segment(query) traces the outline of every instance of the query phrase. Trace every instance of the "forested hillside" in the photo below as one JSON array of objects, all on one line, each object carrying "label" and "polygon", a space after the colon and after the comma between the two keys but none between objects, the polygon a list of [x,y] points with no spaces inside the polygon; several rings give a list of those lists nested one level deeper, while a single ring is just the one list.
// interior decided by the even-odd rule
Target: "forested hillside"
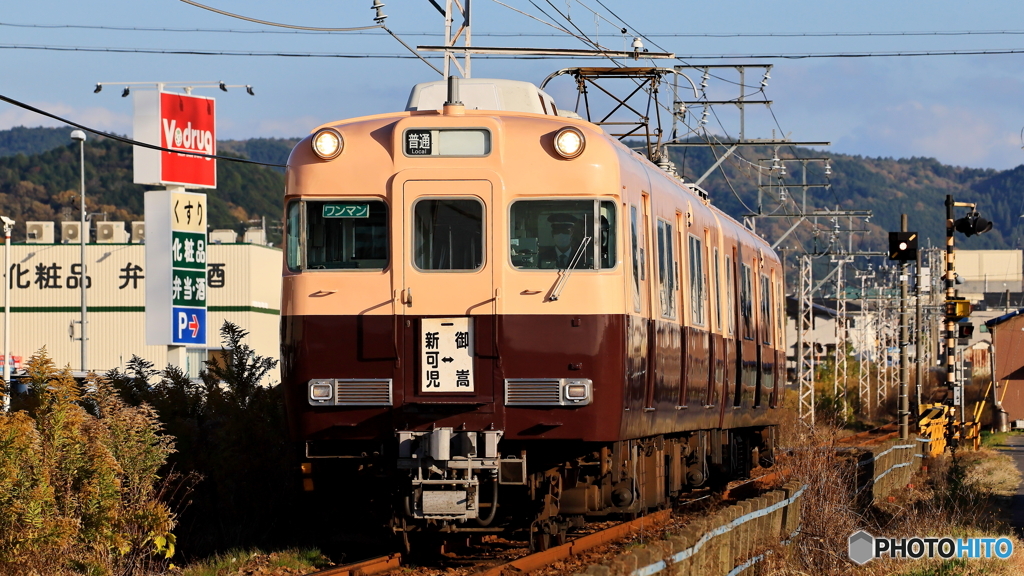
[{"label": "forested hillside", "polygon": [[[957,245],[965,249],[1010,248],[1021,247],[1019,217],[1024,211],[1024,165],[1008,171],[947,166],[931,158],[870,158],[803,149],[780,148],[779,158],[831,158],[831,176],[825,176],[823,162],[808,162],[807,183],[830,183],[830,189],[816,188],[808,190],[807,209],[872,210],[873,216],[867,223],[854,219],[854,228],[870,230],[867,234],[854,235],[854,249],[878,251],[887,248],[887,231],[899,230],[901,213],[909,214],[909,228],[922,234],[922,246],[943,246],[945,242],[945,196],[950,193],[957,201],[977,202],[979,211],[994,222],[993,231],[970,239],[958,234]],[[715,204],[734,217],[757,211],[757,159],[772,158],[772,148],[741,148],[744,159],[732,158],[723,163],[725,175],[718,169],[703,183]],[[705,147],[671,149],[672,159],[688,181],[693,181],[706,171],[725,150],[720,147],[714,152]],[[762,194],[761,213],[792,213],[795,208],[792,200],[800,201],[802,193],[799,187],[802,177],[800,162],[786,162],[788,173],[784,179],[788,201],[786,210],[780,210],[778,185]],[[783,243],[783,247],[825,250],[830,236],[824,229],[833,225],[825,218],[819,218],[821,232],[815,235],[812,226],[804,223]],[[796,222],[789,218],[760,218],[756,228],[772,241]],[[844,230],[850,226],[844,218],[839,224]],[[769,183],[766,173],[761,182]]]},{"label": "forested hillside", "polygon": [[35,127],[37,128],[16,127],[9,130],[0,130],[0,157],[11,156],[18,154],[31,155],[47,151],[66,144],[70,142],[70,132],[74,129],[70,127],[54,128]]},{"label": "forested hillside", "polygon": [[[808,162],[808,183],[830,183],[830,189],[810,189],[807,207],[873,211],[870,222],[854,220],[854,228],[870,230],[854,236],[854,249],[879,251],[886,249],[887,231],[898,229],[901,212],[909,214],[911,229],[921,232],[923,245],[941,246],[944,242],[944,197],[950,193],[959,201],[977,202],[981,213],[995,223],[992,232],[970,238],[958,237],[958,246],[970,249],[1020,247],[1024,209],[1024,165],[1008,171],[947,166],[931,158],[890,159],[854,156],[797,148],[779,148],[779,158],[831,158],[831,175],[826,177],[822,162]],[[20,221],[77,219],[78,151],[68,139],[70,128],[17,128],[0,132],[0,204],[5,214]],[[212,227],[242,229],[246,220],[266,217],[268,222],[280,220],[284,170],[222,161],[218,163],[218,189],[210,192]],[[105,212],[110,220],[141,219],[144,187],[132,184],[131,146],[92,136],[86,143],[87,200],[90,212]],[[743,148],[722,164],[727,178],[718,169],[703,183],[716,205],[737,219],[758,209],[756,160],[773,156],[772,148]],[[245,157],[264,162],[284,164],[297,139],[258,138],[218,142],[218,153]],[[672,148],[672,159],[687,181],[693,181],[711,167],[725,148]],[[830,222],[821,218],[817,235],[813,226],[804,223],[781,245],[787,248],[811,250],[828,248]],[[756,229],[772,241],[796,221],[789,218],[760,218]],[[799,162],[787,162],[787,198],[801,198]],[[762,195],[761,213],[781,213],[777,186]],[[17,227],[15,241],[24,239],[24,226]],[[275,243],[280,234],[271,230]],[[850,222],[839,222],[844,229]]]},{"label": "forested hillside", "polygon": [[[24,241],[24,221],[60,221],[78,218],[79,158],[77,145],[68,140],[69,129],[51,129],[60,131],[62,143],[44,152],[28,155],[21,153],[0,158],[0,206],[3,214],[18,221],[14,234],[14,242]],[[214,228],[230,228],[242,232],[247,221],[266,217],[269,223],[280,220],[284,183],[283,174],[267,167],[224,161],[218,161],[218,189],[209,191],[210,225]],[[132,146],[101,137],[91,137],[85,144],[87,210],[91,213],[101,213],[109,220],[123,221],[142,220],[144,193],[149,187],[132,184]],[[264,148],[275,150],[292,147],[274,140],[261,139],[254,147],[256,154]],[[31,129],[32,141],[44,142],[46,129]],[[276,243],[280,237],[279,231],[268,226],[269,240]],[[5,140],[11,131],[0,131],[0,142]],[[9,149],[26,149],[27,145],[15,143]],[[219,152],[225,156],[233,153],[224,147]],[[277,151],[264,156],[277,158]],[[234,149],[249,151],[244,145]]]}]

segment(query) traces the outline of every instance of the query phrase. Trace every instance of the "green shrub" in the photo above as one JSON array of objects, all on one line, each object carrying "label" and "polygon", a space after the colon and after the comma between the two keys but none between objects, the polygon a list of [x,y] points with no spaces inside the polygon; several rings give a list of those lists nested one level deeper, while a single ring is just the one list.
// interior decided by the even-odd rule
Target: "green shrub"
[{"label": "green shrub", "polygon": [[134,403],[152,405],[166,431],[175,438],[177,452],[170,456],[166,466],[194,478],[202,477],[188,497],[188,507],[182,510],[178,544],[181,551],[188,559],[233,548],[276,547],[293,544],[296,537],[295,506],[292,500],[295,484],[291,474],[282,393],[278,383],[263,384],[267,373],[276,366],[278,360],[258,355],[246,342],[247,331],[226,321],[220,329],[222,348],[218,358],[207,363],[198,380],[193,380],[178,367],[168,366],[161,372],[146,360],[133,356],[124,370],[112,370],[107,376],[123,398]]},{"label": "green shrub", "polygon": [[167,558],[173,551],[175,514],[157,497],[161,479],[158,472],[173,451],[172,439],[163,434],[155,413],[147,405],[131,406],[123,402],[107,380],[90,374],[84,394],[68,368],[57,370],[43,348],[28,361],[27,369],[32,397],[26,410],[0,414],[0,573],[21,574],[31,573],[56,574],[70,570],[95,574],[138,574],[146,570],[158,553]]}]

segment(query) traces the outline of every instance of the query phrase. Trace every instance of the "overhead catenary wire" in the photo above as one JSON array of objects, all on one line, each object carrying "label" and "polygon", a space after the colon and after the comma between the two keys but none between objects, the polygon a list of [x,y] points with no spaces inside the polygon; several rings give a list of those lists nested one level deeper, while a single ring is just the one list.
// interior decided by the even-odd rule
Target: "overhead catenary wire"
[{"label": "overhead catenary wire", "polygon": [[[514,11],[518,13],[562,32],[571,36],[575,36],[574,34],[563,28],[551,23],[504,3],[499,0],[491,0],[499,5]],[[474,34],[474,36],[489,36],[489,34]],[[559,37],[562,35],[550,35]]]},{"label": "overhead catenary wire", "polygon": [[276,167],[287,168],[287,165],[257,161],[241,158],[200,153],[166,148],[110,133],[104,132],[72,121],[47,111],[35,107],[4,95],[0,94],[0,100],[7,103],[44,116],[97,135],[124,143],[149,149],[211,159],[217,159],[242,163]]},{"label": "overhead catenary wire", "polygon": [[[0,44],[0,49],[11,49],[71,52],[98,52],[121,53],[154,54],[211,56],[238,56],[261,57],[365,59],[387,59],[424,60],[428,58],[442,58],[442,56],[433,57],[416,54],[352,53],[255,51],[233,50],[164,49],[118,47],[58,46],[46,45],[34,45]],[[473,57],[491,60],[537,60],[564,59],[564,56],[535,54],[536,55],[482,55]],[[606,58],[606,55],[596,54],[594,55],[577,55],[572,58]]]},{"label": "overhead catenary wire", "polygon": [[228,12],[207,6],[191,0],[180,0],[184,3],[230,17],[264,25],[305,31],[328,32],[351,32],[375,29],[382,29],[390,35],[420,60],[440,74],[444,73],[431,63],[384,25],[383,21],[386,16],[381,16],[378,8],[377,24],[362,27],[334,28],[300,26],[261,20]]},{"label": "overhead catenary wire", "polygon": [[384,28],[383,24],[377,24],[359,27],[337,28],[314,27],[293,25],[262,20],[236,14],[217,9],[191,0],[179,0],[190,5],[226,16],[250,22],[271,26],[299,30],[325,32],[348,32]]},{"label": "overhead catenary wire", "polygon": [[[1024,30],[981,30],[977,31],[903,31],[881,32],[840,32],[748,33],[649,33],[644,36],[652,38],[839,38],[862,37],[936,37],[1018,35],[1024,35]],[[346,32],[335,32],[297,29],[279,30],[148,27],[69,24],[37,24],[0,22],[0,26],[24,28],[53,29],[83,29],[117,31],[196,33],[267,34],[325,35],[347,33],[351,35],[383,35],[378,32],[371,31],[378,26],[368,26],[369,30],[341,29]],[[525,32],[475,32],[474,37],[560,37],[562,34]],[[406,36],[443,36],[443,33],[420,31],[401,31],[396,33]],[[598,14],[601,19],[618,27],[618,24]],[[588,10],[593,10],[580,2]],[[518,10],[513,7],[504,5],[514,10]]]}]

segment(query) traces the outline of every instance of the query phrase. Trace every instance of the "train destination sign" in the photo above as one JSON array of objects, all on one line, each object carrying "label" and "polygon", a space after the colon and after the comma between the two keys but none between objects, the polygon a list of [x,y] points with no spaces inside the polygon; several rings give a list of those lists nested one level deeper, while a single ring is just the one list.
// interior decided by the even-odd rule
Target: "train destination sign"
[{"label": "train destination sign", "polygon": [[151,345],[205,345],[207,332],[206,320],[207,290],[214,285],[207,273],[207,200],[205,194],[180,191],[164,190],[147,192],[145,196],[145,211],[147,235],[146,248],[146,319],[147,343]]},{"label": "train destination sign", "polygon": [[323,205],[322,216],[325,218],[369,218],[369,204],[326,203]]},{"label": "train destination sign", "polygon": [[176,151],[168,152],[135,146],[133,150],[134,168],[134,183],[141,184],[186,186],[192,188],[216,188],[216,160],[179,152],[186,152],[212,155],[216,154],[215,102],[213,98],[176,93],[141,90],[134,92],[134,112],[133,133],[136,140]]},{"label": "train destination sign", "polygon": [[457,318],[424,318],[421,322],[421,354],[420,371],[422,392],[474,392],[473,363],[473,342],[471,322],[468,316]]},{"label": "train destination sign", "polygon": [[409,129],[404,132],[403,139],[404,143],[403,148],[406,156],[422,156],[461,157],[484,156],[490,154],[490,143],[491,139],[489,130],[473,128],[474,129]]}]

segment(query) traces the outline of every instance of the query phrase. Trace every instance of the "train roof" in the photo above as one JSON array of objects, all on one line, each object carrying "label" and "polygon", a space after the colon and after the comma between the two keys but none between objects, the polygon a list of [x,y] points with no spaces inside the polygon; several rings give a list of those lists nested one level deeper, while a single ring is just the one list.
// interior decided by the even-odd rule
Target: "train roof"
[{"label": "train roof", "polygon": [[[513,111],[558,116],[580,118],[575,112],[557,109],[553,98],[535,85],[529,82],[503,79],[470,78],[459,80],[459,98],[467,110]],[[406,111],[441,110],[447,98],[447,82],[443,80],[417,84],[412,88],[406,108]]]}]

